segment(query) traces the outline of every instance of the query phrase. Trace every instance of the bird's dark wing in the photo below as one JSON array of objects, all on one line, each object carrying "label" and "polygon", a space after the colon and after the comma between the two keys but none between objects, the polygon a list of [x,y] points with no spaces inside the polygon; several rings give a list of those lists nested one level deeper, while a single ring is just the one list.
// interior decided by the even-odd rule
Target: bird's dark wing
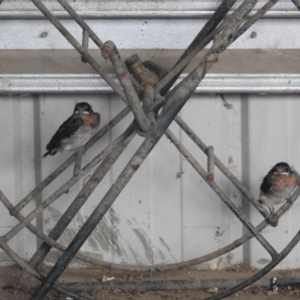
[{"label": "bird's dark wing", "polygon": [[56,154],[57,150],[60,146],[61,145],[61,141],[69,137],[77,131],[79,127],[83,125],[83,120],[80,118],[75,118],[71,116],[62,124],[53,136],[49,143],[47,144],[46,148],[48,151],[45,155],[45,156],[49,154],[52,155]]},{"label": "bird's dark wing", "polygon": [[265,176],[262,183],[261,184],[260,189],[263,193],[268,194],[270,191],[272,187],[273,183],[272,175],[269,174]]}]

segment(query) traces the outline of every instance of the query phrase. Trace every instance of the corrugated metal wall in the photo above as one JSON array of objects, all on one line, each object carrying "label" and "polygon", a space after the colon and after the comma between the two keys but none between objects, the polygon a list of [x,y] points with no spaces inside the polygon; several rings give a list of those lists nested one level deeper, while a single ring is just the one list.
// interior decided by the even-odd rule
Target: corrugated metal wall
[{"label": "corrugated metal wall", "polygon": [[[167,139],[163,137],[114,204],[85,244],[82,250],[102,259],[118,263],[153,264],[178,262],[198,257],[216,250],[228,244],[247,231]],[[182,109],[181,116],[206,144],[214,146],[216,154],[232,173],[246,185],[256,198],[259,194],[259,187],[263,177],[276,162],[287,161],[300,171],[299,151],[300,147],[298,108],[300,104],[298,94],[274,94],[262,95],[248,93],[225,94],[226,99],[233,107],[228,108],[217,94],[195,94]],[[9,74],[2,69],[1,86],[6,94],[0,97],[0,134],[1,138],[0,157],[0,188],[15,205],[23,198],[43,179],[69,157],[70,153],[57,154],[53,157],[41,158],[47,143],[60,124],[70,115],[77,101],[87,101],[101,114],[102,120],[100,128],[112,119],[124,106],[123,102],[112,93],[62,93],[54,87],[54,93],[7,95],[6,79]],[[151,19],[113,20],[89,20],[94,27],[103,26],[103,39],[109,38],[125,49],[144,49],[151,48],[184,49],[206,20],[186,19],[177,20]],[[69,45],[47,21],[38,19],[0,20],[1,49],[71,49]],[[233,45],[230,49],[266,49],[272,55],[288,49],[299,49],[299,39],[294,38],[298,33],[299,19],[264,19],[251,29],[259,34],[257,40],[250,39],[247,33]],[[143,139],[136,137],[98,187],[59,240],[64,246],[68,244],[106,192]],[[201,266],[205,268],[212,264],[220,268],[240,262],[250,262],[253,267],[263,267],[270,259],[269,255],[256,241],[252,240],[225,256]],[[280,221],[276,228],[267,228],[263,234],[279,252],[299,229],[297,221],[300,206],[297,202]],[[48,233],[88,179],[88,175],[50,207],[33,224]],[[256,226],[263,218],[243,200],[238,192],[220,172],[216,171],[216,181],[227,195],[242,209]],[[30,259],[39,241],[25,228],[9,244],[23,259]],[[130,115],[88,151],[84,157],[84,165],[118,136],[133,119]],[[71,176],[74,167],[70,167],[42,193],[41,198],[21,212],[25,215],[57,189]],[[176,125],[172,123],[171,129],[205,168],[207,158]],[[0,203],[1,220],[0,224],[1,236],[17,223]],[[278,267],[283,268],[300,268],[300,263],[297,258],[299,246]],[[80,40],[81,33],[69,20],[63,21]],[[21,79],[20,92],[28,92]],[[46,260],[52,263],[56,256],[52,253]],[[0,258],[2,265],[8,261],[3,253]],[[46,30],[48,38],[41,38],[40,34]],[[166,31],[154,31],[164,27]],[[240,86],[234,86],[236,92]]]}]

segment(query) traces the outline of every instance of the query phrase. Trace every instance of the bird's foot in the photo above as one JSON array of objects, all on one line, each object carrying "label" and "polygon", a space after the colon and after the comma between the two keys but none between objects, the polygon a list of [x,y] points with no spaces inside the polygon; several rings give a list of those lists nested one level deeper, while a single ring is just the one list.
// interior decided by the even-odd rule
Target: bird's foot
[{"label": "bird's foot", "polygon": [[272,227],[276,227],[278,224],[279,219],[277,215],[275,213],[273,208],[272,212],[270,208],[270,214],[267,220],[266,220]]}]

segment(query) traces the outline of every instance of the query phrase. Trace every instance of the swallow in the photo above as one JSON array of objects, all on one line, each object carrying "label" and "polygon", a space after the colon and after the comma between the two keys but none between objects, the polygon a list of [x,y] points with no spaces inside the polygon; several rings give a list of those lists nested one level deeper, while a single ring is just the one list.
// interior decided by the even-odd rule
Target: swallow
[{"label": "swallow", "polygon": [[271,214],[275,212],[273,205],[281,203],[289,199],[297,187],[300,183],[300,179],[299,174],[286,163],[284,162],[280,162],[275,165],[268,173],[264,178],[261,184],[260,189],[260,193],[259,202],[268,206]]},{"label": "swallow", "polygon": [[45,157],[48,155],[54,155],[58,152],[69,151],[75,151],[82,147],[91,137],[97,130],[99,126],[100,122],[100,114],[93,111],[92,107],[86,102],[81,102],[76,104],[73,113],[59,128],[55,133],[50,141],[46,147],[47,152],[42,156]]}]

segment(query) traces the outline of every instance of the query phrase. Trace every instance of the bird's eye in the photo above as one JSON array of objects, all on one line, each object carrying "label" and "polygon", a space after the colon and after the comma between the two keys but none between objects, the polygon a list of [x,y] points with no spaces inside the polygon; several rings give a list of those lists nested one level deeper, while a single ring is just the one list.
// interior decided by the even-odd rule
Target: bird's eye
[{"label": "bird's eye", "polygon": [[289,170],[286,166],[284,169],[284,172],[289,172]]}]

